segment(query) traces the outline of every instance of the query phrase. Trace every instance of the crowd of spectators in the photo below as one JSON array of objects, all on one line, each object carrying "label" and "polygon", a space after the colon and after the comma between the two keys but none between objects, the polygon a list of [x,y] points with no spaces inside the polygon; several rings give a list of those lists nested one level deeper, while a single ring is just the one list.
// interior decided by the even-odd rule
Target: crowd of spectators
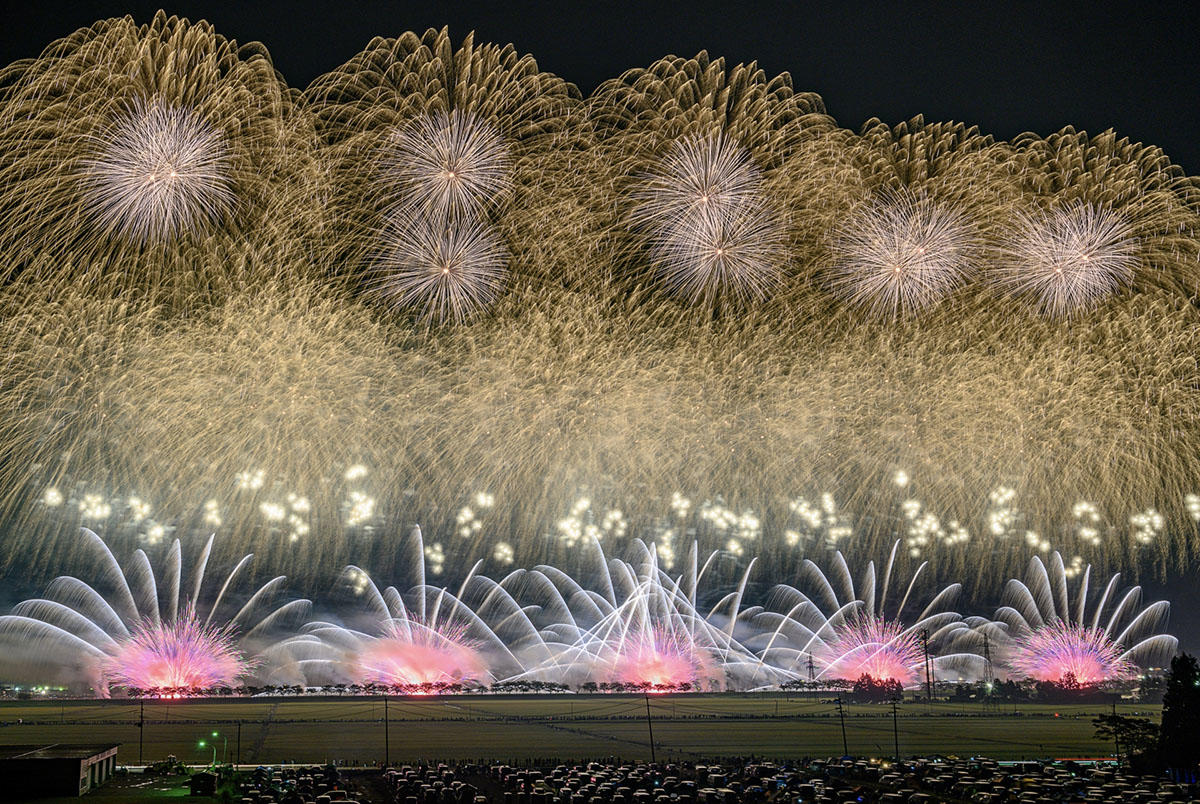
[{"label": "crowd of spectators", "polygon": [[973,802],[977,804],[1017,804],[1113,802],[1124,804],[1167,804],[1200,800],[1200,784],[1177,782],[1165,777],[1135,775],[1107,764],[1060,762],[1001,763],[985,759],[924,758],[900,761],[840,759],[781,763],[747,760],[709,764],[683,762],[650,764],[612,762],[536,767],[449,765],[406,766],[385,771],[385,789],[391,804],[792,804],[856,802]]}]

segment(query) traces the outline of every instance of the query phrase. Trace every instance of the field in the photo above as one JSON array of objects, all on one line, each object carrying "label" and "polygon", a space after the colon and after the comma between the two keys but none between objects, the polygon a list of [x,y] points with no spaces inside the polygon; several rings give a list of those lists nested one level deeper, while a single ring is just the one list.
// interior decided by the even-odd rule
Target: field
[{"label": "field", "polygon": [[[316,698],[202,699],[170,701],[0,701],[0,744],[119,741],[121,764],[156,761],[171,754],[188,763],[209,762],[215,753],[242,764],[341,761],[355,765],[390,761],[445,760],[573,760],[604,757],[649,758],[648,725],[652,725],[656,756],[701,759],[750,754],[773,758],[838,755],[842,753],[842,728],[835,702],[780,694],[730,695],[639,695],[465,696],[438,698]],[[1106,756],[1112,746],[1093,737],[1092,717],[1112,710],[1104,704],[1058,706],[1026,704],[986,710],[979,704],[905,702],[899,706],[895,723],[902,755],[984,755],[999,759]],[[852,755],[890,756],[894,750],[892,708],[884,704],[846,704],[844,737]],[[1122,705],[1116,711],[1158,719],[1158,706]],[[145,719],[139,746],[139,718]]]}]

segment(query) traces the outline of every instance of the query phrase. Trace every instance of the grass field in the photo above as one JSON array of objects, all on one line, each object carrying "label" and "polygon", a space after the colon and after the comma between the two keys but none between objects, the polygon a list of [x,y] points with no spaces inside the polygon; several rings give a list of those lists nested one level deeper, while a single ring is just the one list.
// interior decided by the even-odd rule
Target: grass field
[{"label": "grass field", "polygon": [[[215,741],[219,760],[228,740],[228,759],[248,763],[344,761],[355,765],[382,762],[385,754],[384,701],[376,697],[155,701],[0,701],[0,744],[120,741],[119,763],[159,760],[172,753],[185,762],[209,762]],[[650,754],[645,697],[631,695],[564,695],[556,696],[464,696],[422,699],[390,698],[387,703],[387,748],[392,763],[424,759],[521,761],[558,758],[564,761],[601,757],[648,758]],[[842,752],[841,724],[835,703],[785,695],[723,695],[653,695],[649,700],[657,756],[697,759],[753,754],[773,758],[834,755]],[[1092,718],[1111,709],[1103,704],[1059,706],[1028,704],[985,711],[980,705],[903,703],[896,721],[901,754],[979,754],[999,759],[1105,756],[1112,746],[1093,737]],[[893,752],[893,722],[890,704],[846,704],[845,713],[846,742],[852,755],[890,756]],[[1158,718],[1158,706],[1125,705],[1117,712]],[[145,715],[140,749],[138,720]]]}]

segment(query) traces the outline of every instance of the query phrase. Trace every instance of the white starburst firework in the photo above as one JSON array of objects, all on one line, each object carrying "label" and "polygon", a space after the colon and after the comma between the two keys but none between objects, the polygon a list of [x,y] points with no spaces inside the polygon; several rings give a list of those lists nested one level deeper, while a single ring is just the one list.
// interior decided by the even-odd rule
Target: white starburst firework
[{"label": "white starburst firework", "polygon": [[972,269],[978,242],[975,230],[962,215],[908,191],[886,194],[858,208],[834,234],[833,246],[836,262],[829,281],[830,287],[848,302],[874,316],[900,318],[912,315],[935,305],[962,283]]},{"label": "white starburst firework", "polygon": [[1022,216],[1001,250],[1003,257],[994,274],[997,285],[1012,295],[1023,299],[1040,314],[1054,318],[1066,317],[1095,306],[1107,296],[1131,283],[1138,260],[1138,244],[1129,224],[1119,212],[1089,204],[1078,204],[1036,216]]},{"label": "white starburst firework", "polygon": [[85,204],[98,225],[139,244],[168,241],[183,232],[196,230],[220,220],[232,209],[235,199],[232,184],[232,161],[223,134],[191,109],[156,101],[138,100],[101,132],[92,136],[93,152],[81,162]]},{"label": "white starburst firework", "polygon": [[479,220],[436,220],[408,208],[393,212],[381,234],[382,246],[372,268],[367,292],[375,298],[396,307],[415,311],[430,322],[463,321],[490,304],[501,293],[507,274],[507,252],[493,227]]},{"label": "white starburst firework", "polygon": [[746,150],[720,134],[706,137],[692,136],[679,140],[634,193],[630,224],[647,238],[652,263],[658,276],[674,293],[694,303],[732,297],[740,301],[764,299],[780,279],[783,256],[783,228],[777,216],[762,199],[762,177]]},{"label": "white starburst firework", "polygon": [[1069,589],[1070,572],[1057,550],[1045,561],[1035,555],[1029,562],[1025,582],[1012,578],[1005,587],[1005,604],[996,611],[996,622],[1004,624],[998,640],[1011,668],[1018,676],[1057,681],[1069,673],[1085,684],[1132,677],[1140,666],[1156,665],[1169,660],[1179,647],[1177,638],[1160,632],[1168,620],[1169,604],[1161,600],[1142,607],[1142,589],[1138,586],[1119,591],[1120,574],[1112,575],[1098,596],[1092,593],[1090,564],[1084,568],[1075,593]]},{"label": "white starburst firework", "polygon": [[423,115],[393,133],[391,146],[383,161],[384,181],[388,187],[435,217],[450,219],[473,218],[494,205],[509,192],[512,185],[508,150],[502,138],[493,126],[469,114],[456,110]]}]

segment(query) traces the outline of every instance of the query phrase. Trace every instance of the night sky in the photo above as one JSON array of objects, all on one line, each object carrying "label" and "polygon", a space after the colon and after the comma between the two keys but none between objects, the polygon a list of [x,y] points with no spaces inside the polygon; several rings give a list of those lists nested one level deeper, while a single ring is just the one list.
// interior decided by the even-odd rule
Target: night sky
[{"label": "night sky", "polygon": [[[182,0],[167,7],[168,12],[212,22],[220,33],[243,42],[262,40],[290,85],[304,87],[316,76],[346,61],[372,38],[449,25],[454,40],[475,29],[479,40],[511,43],[586,92],[605,79],[668,54],[691,57],[702,48],[735,62],[756,60],[769,75],[789,71],[798,90],[819,92],[839,124],[854,129],[873,116],[892,124],[922,113],[929,120],[960,120],[1003,139],[1028,130],[1044,135],[1068,125],[1094,133],[1110,128],[1134,140],[1159,145],[1191,174],[1200,173],[1200,107],[1196,92],[1200,63],[1200,13],[1194,4],[1014,3],[829,3],[824,7],[797,2],[724,3],[586,2],[567,0],[537,4],[506,2],[253,0],[228,3]],[[131,14],[140,22],[149,21],[158,5],[131,1],[5,0],[0,46],[0,63],[35,56],[46,44],[100,18]]]},{"label": "night sky", "polygon": [[[577,84],[586,95],[602,80],[669,54],[691,56],[703,48],[734,63],[755,60],[770,75],[788,71],[797,90],[818,92],[839,124],[854,129],[873,116],[893,124],[921,113],[929,120],[960,120],[1003,139],[1027,130],[1045,135],[1068,125],[1094,133],[1110,128],[1136,141],[1159,145],[1190,173],[1200,173],[1200,104],[1196,95],[1200,63],[1200,7],[1190,3],[1141,5],[1022,3],[829,3],[827,8],[788,2],[697,4],[555,2],[540,4],[390,0],[386,2],[249,0],[227,3],[180,0],[168,12],[212,22],[219,33],[243,42],[263,41],[289,84],[299,87],[347,60],[373,37],[448,25],[456,41],[474,29],[479,41],[509,42],[536,57],[541,67]],[[37,55],[49,42],[102,18],[132,14],[139,23],[149,21],[158,5],[128,0],[89,3],[60,0],[5,0],[0,20],[0,64]],[[1150,584],[1150,600],[1166,594],[1173,602],[1171,629],[1192,652],[1200,648],[1200,568],[1195,567],[1165,585]]]}]

